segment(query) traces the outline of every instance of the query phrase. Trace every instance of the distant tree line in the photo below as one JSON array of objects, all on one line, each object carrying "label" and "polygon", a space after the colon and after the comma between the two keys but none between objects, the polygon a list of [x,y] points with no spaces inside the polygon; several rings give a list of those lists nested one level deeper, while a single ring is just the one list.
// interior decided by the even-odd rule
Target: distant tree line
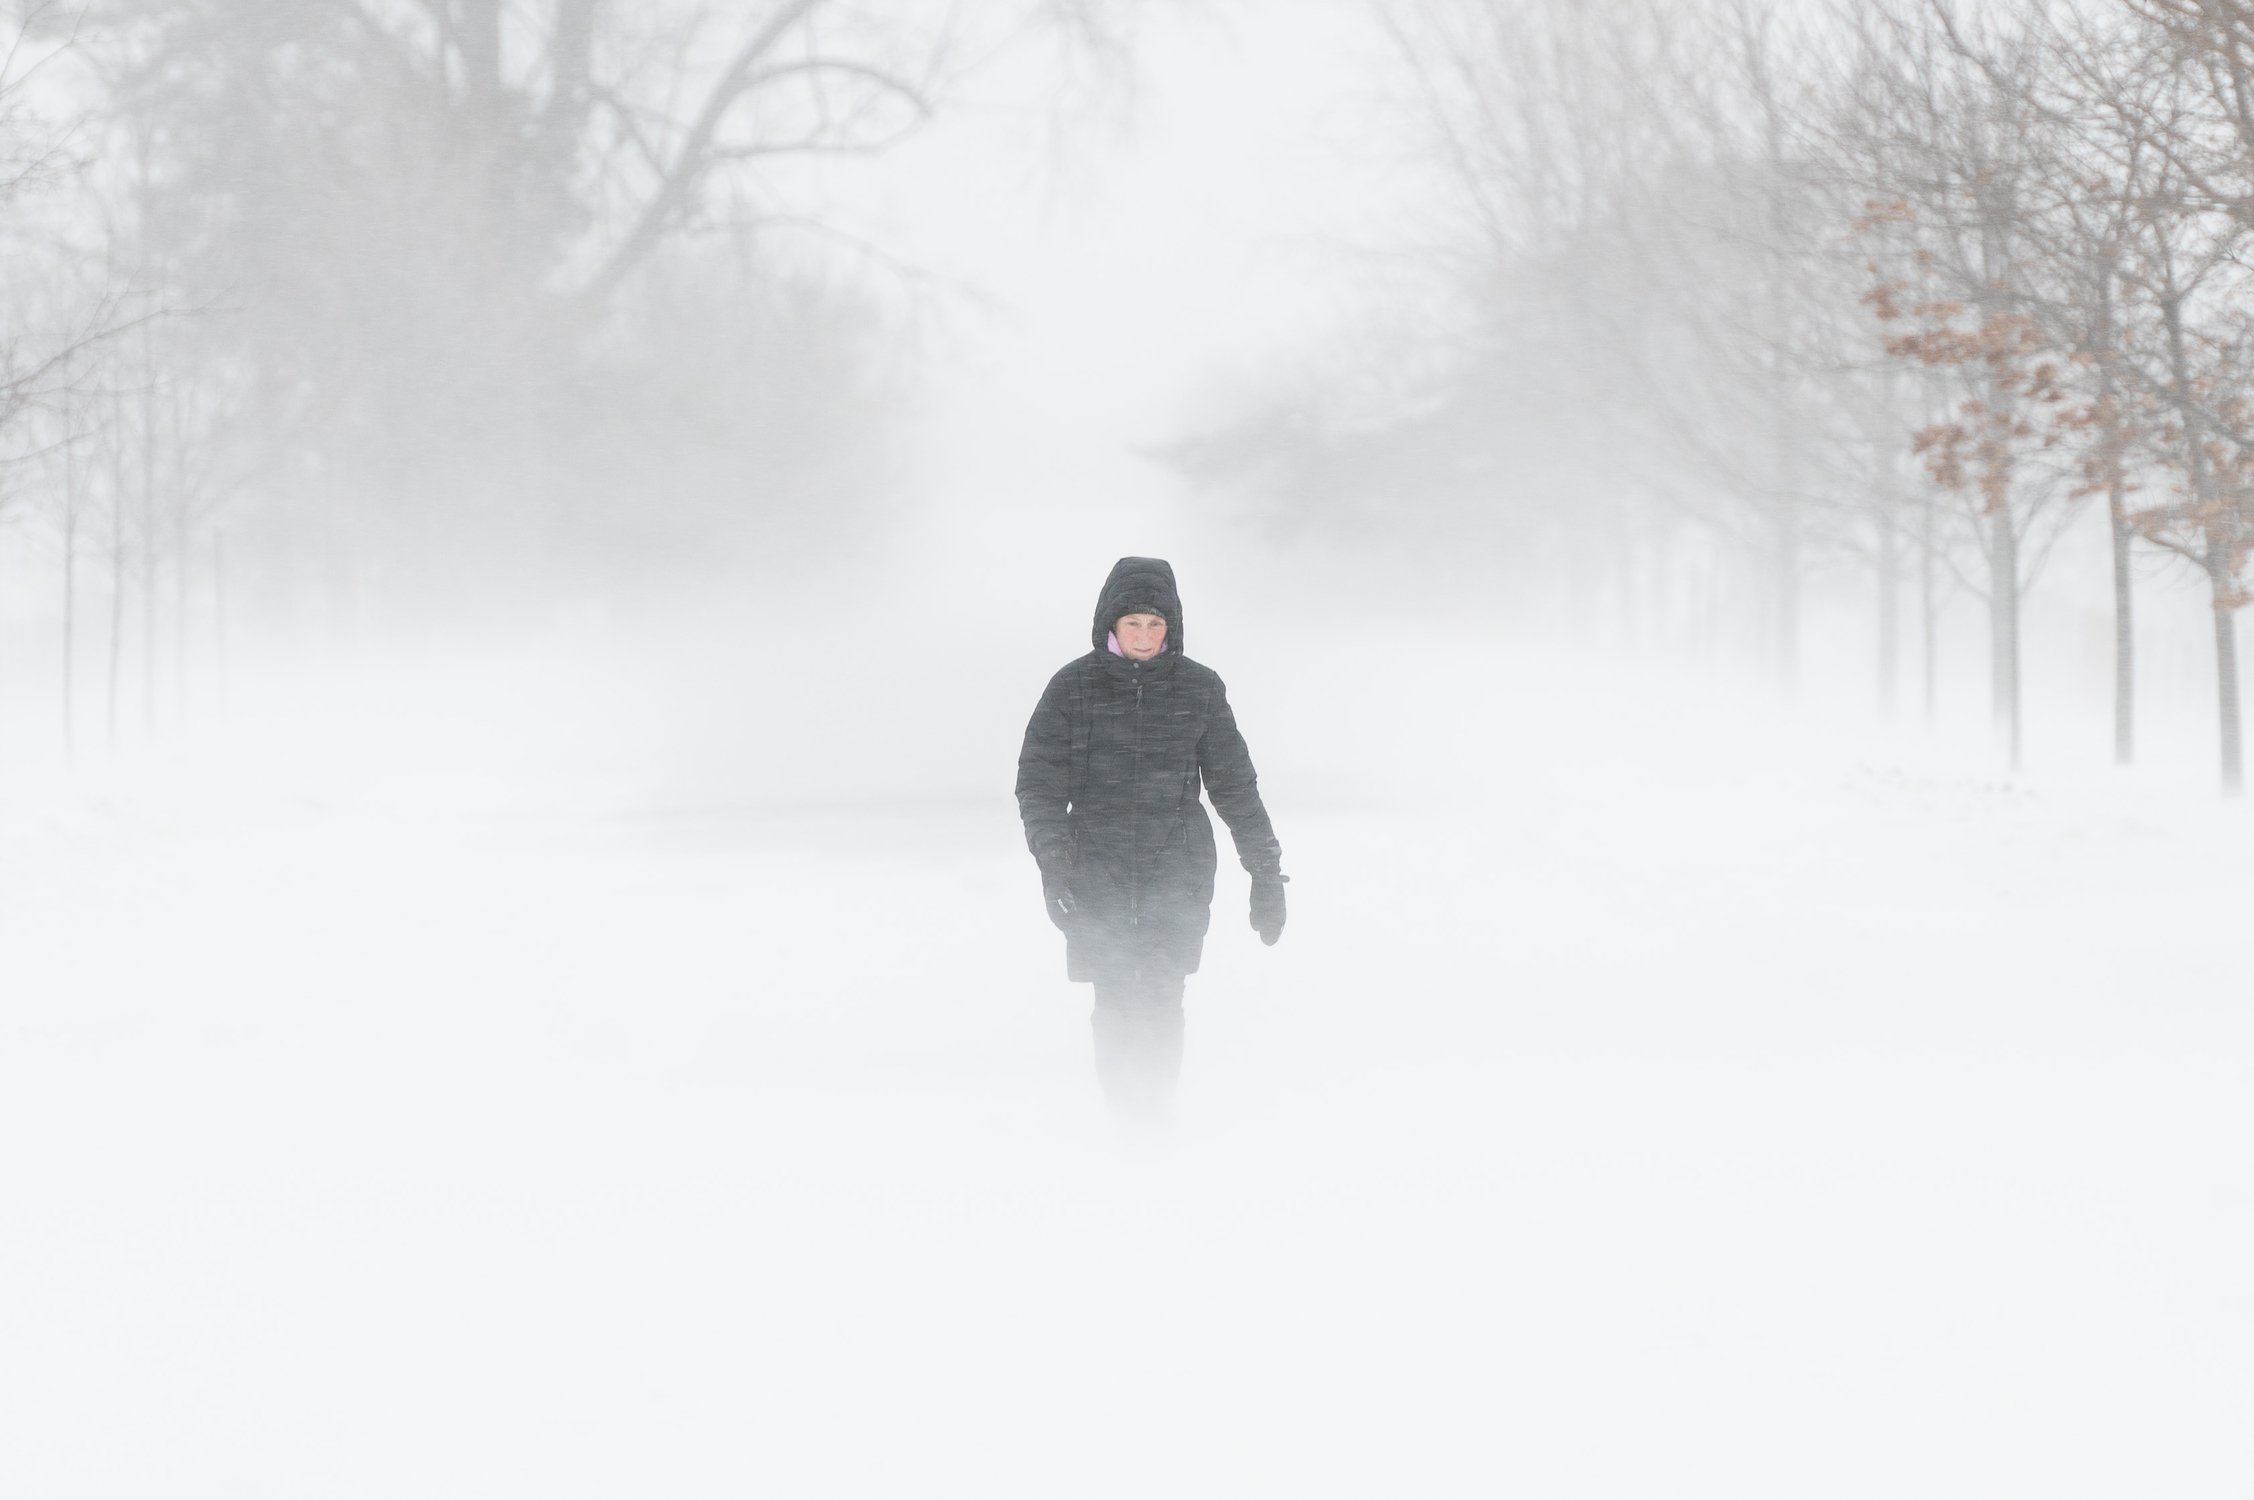
[{"label": "distant tree line", "polygon": [[1947,0],[1855,0],[1822,9],[1753,0],[1372,0],[1397,54],[1428,185],[1424,248],[1453,293],[1426,377],[1294,392],[1181,443],[1174,457],[1203,478],[1263,496],[1282,525],[1367,525],[1389,514],[1468,537],[1560,534],[1578,561],[1605,557],[1624,594],[1719,588],[1711,570],[1669,569],[1676,555],[1724,556],[1765,581],[1762,640],[1780,680],[1801,672],[1805,580],[1814,568],[1865,570],[1878,606],[1879,693],[1890,707],[1904,689],[1903,635],[1915,642],[1927,715],[1932,713],[1942,592],[1961,586],[1985,601],[1994,722],[2015,767],[2022,749],[2022,599],[2070,516],[2102,504],[2113,534],[2114,754],[2135,753],[2134,556],[2164,555],[2203,579],[2212,612],[2221,781],[2234,794],[2244,781],[2236,636],[2254,530],[2254,4],[2246,0],[2032,0],[1996,7]]},{"label": "distant tree line", "polygon": [[1107,65],[1125,45],[1134,0],[1010,0],[974,16],[943,2],[870,7],[829,0],[712,5],[686,0],[34,0],[0,9],[0,519],[10,549],[40,548],[62,623],[61,719],[70,741],[153,731],[186,694],[191,650],[222,683],[232,596],[252,570],[308,623],[349,634],[386,599],[396,622],[438,618],[431,595],[524,608],[508,587],[584,589],[709,563],[787,572],[867,518],[889,489],[888,425],[898,407],[900,325],[922,302],[919,275],[857,238],[828,205],[818,163],[882,156],[948,106],[970,67],[1002,49],[1045,43],[1054,60]]}]

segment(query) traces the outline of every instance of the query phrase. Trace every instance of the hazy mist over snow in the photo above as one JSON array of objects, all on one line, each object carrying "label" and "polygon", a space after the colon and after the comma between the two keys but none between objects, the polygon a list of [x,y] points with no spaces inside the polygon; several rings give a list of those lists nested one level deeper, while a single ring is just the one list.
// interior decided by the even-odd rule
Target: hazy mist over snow
[{"label": "hazy mist over snow", "polygon": [[[1876,129],[1884,40],[1813,50],[1783,157],[1756,150],[1728,5],[1113,0],[879,7],[146,0],[116,14],[0,7],[26,61],[0,71],[0,1487],[24,1496],[2087,1496],[2243,1496],[2254,1469],[2254,1001],[2246,955],[2254,822],[2217,784],[2216,594],[2185,538],[2243,570],[2240,411],[2135,366],[2135,756],[2115,764],[2115,537],[2079,463],[2095,406],[2012,442],[2016,700],[1998,690],[1993,514],[1920,457],[1978,372],[1885,355],[1861,269],[1949,219],[1929,205],[1892,249],[1845,238],[1872,175],[1943,148]],[[1291,876],[1287,930],[1263,946],[1227,829],[1170,1128],[1113,1119],[1091,1069],[1090,986],[1070,983],[1011,790],[1028,716],[1121,556],[1171,562],[1190,656],[1224,678]],[[645,255],[603,280],[733,49],[771,18],[784,38]],[[2020,223],[2010,301],[2072,385],[2070,236]],[[2185,294],[2210,394],[2244,377],[2233,281]],[[553,110],[576,13],[609,104]],[[2122,282],[2122,324],[2149,329],[2153,294]],[[2149,233],[2237,243],[2190,213]],[[1829,23],[1785,5],[1764,37]],[[2187,421],[2215,467],[2186,477]]]}]

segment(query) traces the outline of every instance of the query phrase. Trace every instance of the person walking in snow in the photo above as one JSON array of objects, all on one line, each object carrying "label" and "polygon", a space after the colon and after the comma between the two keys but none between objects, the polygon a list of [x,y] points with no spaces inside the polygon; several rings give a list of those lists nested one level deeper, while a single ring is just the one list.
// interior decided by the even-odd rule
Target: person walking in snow
[{"label": "person walking in snow", "polygon": [[1053,674],[1032,714],[1019,757],[1016,793],[1027,842],[1038,865],[1048,916],[1065,935],[1067,978],[1094,986],[1093,1026],[1097,1072],[1114,1110],[1127,1117],[1162,1120],[1170,1104],[1181,1059],[1184,979],[1199,970],[1218,864],[1212,825],[1199,798],[1200,784],[1230,831],[1240,863],[1252,877],[1250,922],[1265,944],[1274,945],[1286,921],[1280,847],[1259,793],[1253,764],[1217,673],[1183,655],[1183,613],[1172,568],[1161,559],[1126,557],[1115,563],[1099,594],[1091,635],[1093,649]]}]

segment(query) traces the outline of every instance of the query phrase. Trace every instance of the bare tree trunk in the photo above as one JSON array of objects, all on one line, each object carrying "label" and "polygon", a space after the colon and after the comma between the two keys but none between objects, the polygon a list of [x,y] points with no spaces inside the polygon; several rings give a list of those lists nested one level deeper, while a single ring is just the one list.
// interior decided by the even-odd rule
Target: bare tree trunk
[{"label": "bare tree trunk", "polygon": [[1706,565],[1703,610],[1705,625],[1705,656],[1708,661],[1719,659],[1723,653],[1726,630],[1726,561],[1719,548],[1710,553]]},{"label": "bare tree trunk", "polygon": [[114,428],[115,440],[111,446],[111,487],[109,556],[110,609],[105,711],[106,741],[109,752],[115,755],[119,742],[121,684],[127,583],[127,490],[123,432]]},{"label": "bare tree trunk", "polygon": [[[2223,794],[2237,796],[2242,784],[2234,609],[2228,601],[2234,580],[2217,544],[2215,532],[2209,529],[2203,565],[2209,577],[2213,600]],[[2169,343],[2174,398],[2184,421],[2184,453],[2193,501],[2203,507],[2210,499],[2210,477],[2206,462],[2205,433],[2193,395],[2181,322],[2182,293],[2171,284],[2160,300]]]},{"label": "bare tree trunk", "polygon": [[226,582],[222,533],[215,527],[212,534],[211,553],[212,600],[212,649],[214,680],[214,695],[217,711],[223,719],[227,711],[227,679]]},{"label": "bare tree trunk", "polygon": [[1877,577],[1877,648],[1878,700],[1882,715],[1891,721],[1897,711],[1899,662],[1899,540],[1890,501],[1878,518],[1876,569]]},{"label": "bare tree trunk", "polygon": [[1678,553],[1671,536],[1663,529],[1654,535],[1649,583],[1648,611],[1652,625],[1654,646],[1663,648],[1680,641],[1681,636],[1671,615],[1674,593],[1675,563]]},{"label": "bare tree trunk", "polygon": [[2134,762],[2134,652],[2131,547],[2133,532],[2127,520],[2123,485],[2117,474],[2109,485],[2109,516],[2112,538],[2114,610],[2114,717],[2116,765],[2127,766]]},{"label": "bare tree trunk", "polygon": [[2116,765],[2129,766],[2134,759],[2134,655],[2131,529],[2127,518],[2120,419],[2115,407],[2113,286],[2116,272],[2110,258],[2098,280],[2094,339],[2101,405],[2107,414],[2100,440],[2106,477],[2113,566],[2114,614],[2114,717]]},{"label": "bare tree trunk", "polygon": [[1938,601],[1936,576],[1935,497],[1928,488],[1921,496],[1919,531],[1920,548],[1919,569],[1921,623],[1923,723],[1930,729],[1936,721],[1938,663]]},{"label": "bare tree trunk", "polygon": [[76,572],[82,489],[77,460],[75,405],[66,393],[62,410],[64,447],[62,561],[61,715],[66,765],[75,768],[77,762],[75,736],[75,682]]},{"label": "bare tree trunk", "polygon": [[1800,487],[1799,418],[1793,403],[1794,373],[1789,363],[1787,330],[1792,326],[1788,292],[1792,281],[1785,247],[1790,244],[1785,165],[1788,159],[1782,113],[1765,87],[1756,91],[1762,114],[1764,151],[1763,194],[1764,238],[1769,263],[1766,276],[1768,346],[1766,364],[1775,486],[1777,593],[1777,666],[1780,688],[1789,699],[1797,694],[1800,668]]},{"label": "bare tree trunk", "polygon": [[183,397],[177,385],[170,390],[171,528],[174,563],[174,635],[172,657],[175,719],[184,725],[187,720],[189,697],[190,598],[192,589],[192,554],[190,543],[193,528],[192,499],[188,463],[187,423]]},{"label": "bare tree trunk", "polygon": [[1695,550],[1687,559],[1685,639],[1690,643],[1694,658],[1701,661],[1711,660],[1714,656],[1719,625],[1718,612],[1718,587],[1715,579],[1716,565],[1712,555],[1702,555]]},{"label": "bare tree trunk", "polygon": [[1776,663],[1780,687],[1787,696],[1796,694],[1800,661],[1800,537],[1797,517],[1788,505],[1778,513],[1775,539],[1776,587]]},{"label": "bare tree trunk", "polygon": [[144,389],[142,395],[142,450],[140,508],[141,527],[140,579],[143,604],[142,625],[142,730],[144,737],[154,740],[158,727],[157,692],[157,631],[159,571],[158,537],[158,452],[160,444],[157,419],[156,366],[148,326],[144,323],[142,340]]},{"label": "bare tree trunk", "polygon": [[1991,680],[1994,721],[2007,750],[2010,768],[2016,772],[2022,764],[2022,728],[2019,639],[2019,601],[2016,530],[2008,504],[1998,504],[1990,513]]},{"label": "bare tree trunk", "polygon": [[2221,790],[2225,797],[2236,797],[2243,789],[2242,747],[2235,631],[2236,610],[2232,600],[2234,581],[2223,562],[2211,553],[2207,565],[2212,597],[2212,611],[2215,637],[2220,740]]},{"label": "bare tree trunk", "polygon": [[61,712],[66,765],[75,767],[77,762],[75,734],[75,698],[77,527],[76,518],[66,520],[63,542],[63,584],[61,662]]},{"label": "bare tree trunk", "polygon": [[175,528],[174,593],[174,637],[171,651],[173,679],[173,719],[184,726],[188,720],[190,701],[189,675],[191,627],[190,611],[192,595],[192,557],[188,549],[189,529],[184,522]]}]

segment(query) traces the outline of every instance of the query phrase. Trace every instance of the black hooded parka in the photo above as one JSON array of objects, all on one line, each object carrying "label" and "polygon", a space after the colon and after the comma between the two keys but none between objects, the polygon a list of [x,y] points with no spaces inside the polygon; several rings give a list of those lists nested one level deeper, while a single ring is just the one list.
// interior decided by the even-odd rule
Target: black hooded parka
[{"label": "black hooded parka", "polygon": [[[1214,892],[1217,861],[1213,826],[1199,798],[1200,784],[1231,833],[1241,865],[1256,875],[1280,868],[1280,848],[1258,791],[1255,771],[1216,672],[1183,656],[1183,619],[1172,569],[1164,560],[1128,557],[1115,564],[1098,598],[1090,651],[1054,674],[1027,724],[1015,791],[1029,846],[1046,877],[1069,888],[1075,908],[1064,919],[1069,980],[1100,983],[1197,972]],[[1149,662],[1135,662],[1110,651],[1107,637],[1120,616],[1145,611],[1163,615],[1168,626],[1163,652]]]}]

